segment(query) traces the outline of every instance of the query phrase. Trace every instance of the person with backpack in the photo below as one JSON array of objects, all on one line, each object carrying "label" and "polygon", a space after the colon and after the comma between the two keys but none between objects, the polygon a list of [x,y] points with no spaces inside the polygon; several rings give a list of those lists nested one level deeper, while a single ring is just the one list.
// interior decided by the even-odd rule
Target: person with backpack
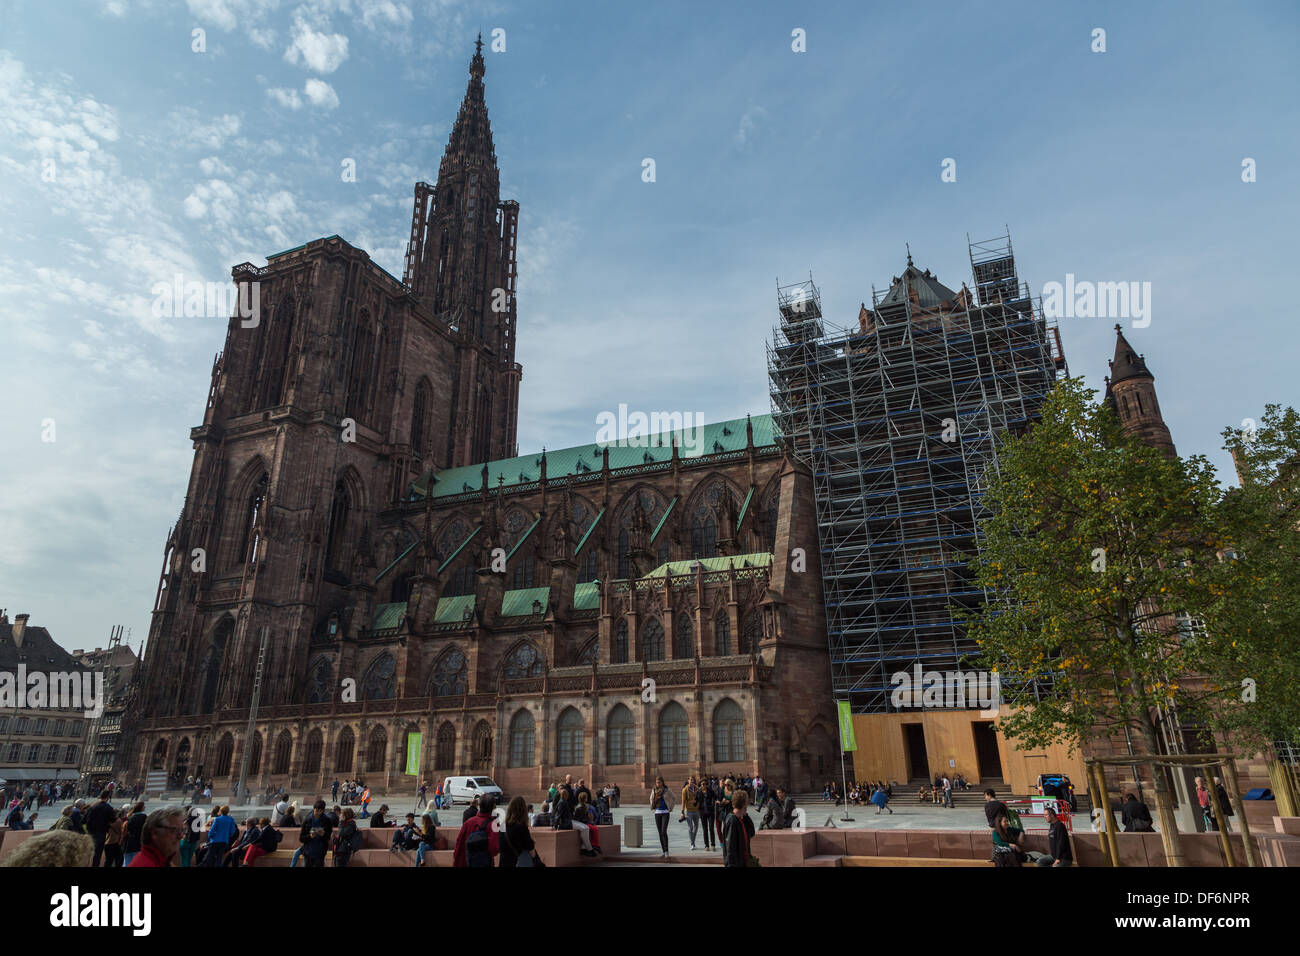
[{"label": "person with backpack", "polygon": [[331,842],[332,825],[325,813],[325,802],[318,799],[314,805],[312,813],[302,825],[300,832],[300,842],[303,848],[303,859],[306,868],[323,867],[325,857]]},{"label": "person with backpack", "polygon": [[362,835],[355,821],[355,811],[350,807],[345,807],[342,811],[342,820],[334,846],[334,855],[333,866],[338,867],[345,867],[349,865],[351,855],[362,847]]},{"label": "person with backpack", "polygon": [[454,867],[493,867],[495,858],[500,854],[497,829],[493,826],[493,816],[495,808],[495,798],[489,794],[479,798],[479,808],[477,814],[462,824],[455,846],[453,863]]},{"label": "person with backpack", "polygon": [[748,800],[746,792],[742,789],[735,789],[728,805],[730,810],[723,824],[722,842],[724,867],[745,867],[749,865],[749,848],[754,832],[754,826],[746,811]]},{"label": "person with backpack", "polygon": [[691,776],[682,789],[681,817],[687,824],[691,850],[696,850],[697,835],[701,819],[700,808],[700,791],[695,777]]},{"label": "person with backpack", "polygon": [[140,852],[142,844],[142,831],[148,816],[145,812],[145,803],[137,802],[134,806],[125,828],[122,845],[123,857],[123,865],[129,867],[136,854]]}]

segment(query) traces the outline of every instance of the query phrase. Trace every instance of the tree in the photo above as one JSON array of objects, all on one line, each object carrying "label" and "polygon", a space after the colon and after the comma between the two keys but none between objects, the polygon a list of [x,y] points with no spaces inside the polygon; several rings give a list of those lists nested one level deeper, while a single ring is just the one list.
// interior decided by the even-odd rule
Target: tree
[{"label": "tree", "polygon": [[1214,597],[1202,612],[1207,634],[1209,671],[1234,695],[1229,706],[1213,709],[1201,715],[1208,724],[1231,735],[1234,746],[1249,754],[1269,753],[1269,773],[1283,813],[1297,813],[1294,782],[1272,752],[1276,741],[1300,742],[1300,604],[1300,413],[1269,404],[1258,425],[1224,429],[1225,447],[1233,454],[1241,485],[1225,493],[1219,510],[1223,537],[1229,541],[1224,561],[1216,570]]},{"label": "tree", "polygon": [[[1203,458],[1172,458],[1125,432],[1116,415],[1076,378],[1059,383],[1045,401],[1041,419],[1026,434],[1003,441],[988,479],[980,554],[971,561],[976,581],[990,597],[970,621],[985,664],[997,671],[1022,704],[1001,721],[1003,733],[1035,747],[1061,742],[1073,749],[1097,739],[1129,736],[1147,756],[1161,753],[1158,718],[1177,697],[1202,699],[1227,692],[1203,683],[1183,688],[1183,677],[1200,672],[1203,643],[1185,640],[1172,611],[1207,604],[1209,582],[1199,570],[1215,561],[1214,509],[1220,494],[1211,465]],[[1182,863],[1165,773],[1152,765],[1155,802],[1169,864]]]}]

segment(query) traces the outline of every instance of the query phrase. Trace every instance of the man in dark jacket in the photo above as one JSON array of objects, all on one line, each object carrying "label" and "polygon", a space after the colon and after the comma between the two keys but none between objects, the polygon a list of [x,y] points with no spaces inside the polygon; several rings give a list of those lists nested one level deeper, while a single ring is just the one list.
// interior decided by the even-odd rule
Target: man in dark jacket
[{"label": "man in dark jacket", "polygon": [[1039,866],[1056,866],[1061,867],[1074,865],[1068,830],[1065,824],[1058,816],[1054,809],[1049,807],[1044,810],[1049,829],[1049,856],[1037,860]]},{"label": "man in dark jacket", "polygon": [[1133,793],[1128,793],[1121,808],[1121,815],[1123,827],[1123,832],[1154,832],[1152,817],[1146,805],[1137,799]]},{"label": "man in dark jacket", "polygon": [[783,788],[778,787],[776,792],[778,798],[781,802],[786,829],[796,826],[796,803],[793,797],[786,792]]},{"label": "man in dark jacket", "polygon": [[464,823],[474,818],[479,812],[480,797],[476,796],[471,800],[470,804],[463,813],[462,822]]},{"label": "man in dark jacket", "polygon": [[989,827],[992,828],[996,826],[996,822],[999,816],[1006,813],[1008,808],[1005,803],[997,798],[996,792],[992,789],[987,789],[984,791],[985,797],[985,811]]},{"label": "man in dark jacket", "polygon": [[715,817],[716,799],[711,782],[706,778],[698,789],[696,800],[703,832],[705,850],[711,850],[717,848],[717,837],[715,829]]},{"label": "man in dark jacket", "polygon": [[103,849],[109,826],[116,816],[117,812],[110,802],[111,791],[105,790],[99,794],[99,799],[86,814],[86,831],[92,838],[94,845],[94,851],[92,867],[100,867]]},{"label": "man in dark jacket", "polygon": [[781,830],[785,828],[784,812],[782,803],[775,794],[767,802],[759,829]]},{"label": "man in dark jacket", "polygon": [[747,795],[743,789],[738,789],[733,794],[730,811],[723,824],[722,843],[725,867],[744,867],[748,865],[748,847],[754,833],[754,827],[746,811],[748,800]]},{"label": "man in dark jacket", "polygon": [[303,848],[303,859],[306,867],[323,867],[333,828],[330,820],[325,814],[325,802],[319,799],[314,805],[312,815],[304,822],[300,831],[300,842]]},{"label": "man in dark jacket", "polygon": [[552,827],[557,830],[573,830],[573,798],[568,786],[564,785],[560,789],[558,798],[552,809]]}]

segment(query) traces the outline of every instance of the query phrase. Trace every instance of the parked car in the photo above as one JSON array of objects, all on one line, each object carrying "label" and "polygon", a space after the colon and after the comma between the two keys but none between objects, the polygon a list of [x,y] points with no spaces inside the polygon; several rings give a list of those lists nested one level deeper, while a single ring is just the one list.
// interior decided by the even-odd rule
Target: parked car
[{"label": "parked car", "polygon": [[475,796],[493,795],[500,803],[505,793],[489,776],[454,776],[447,778],[444,782],[444,795],[452,805],[471,802]]}]

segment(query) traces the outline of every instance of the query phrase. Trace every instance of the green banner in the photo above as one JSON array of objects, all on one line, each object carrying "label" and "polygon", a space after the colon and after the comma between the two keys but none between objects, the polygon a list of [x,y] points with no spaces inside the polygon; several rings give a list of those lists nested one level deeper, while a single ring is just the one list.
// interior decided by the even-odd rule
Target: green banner
[{"label": "green banner", "polygon": [[422,745],[422,733],[409,733],[407,736],[406,775],[418,775],[419,771],[420,756]]},{"label": "green banner", "polygon": [[853,752],[857,750],[849,701],[837,701],[842,749],[846,752]]}]

